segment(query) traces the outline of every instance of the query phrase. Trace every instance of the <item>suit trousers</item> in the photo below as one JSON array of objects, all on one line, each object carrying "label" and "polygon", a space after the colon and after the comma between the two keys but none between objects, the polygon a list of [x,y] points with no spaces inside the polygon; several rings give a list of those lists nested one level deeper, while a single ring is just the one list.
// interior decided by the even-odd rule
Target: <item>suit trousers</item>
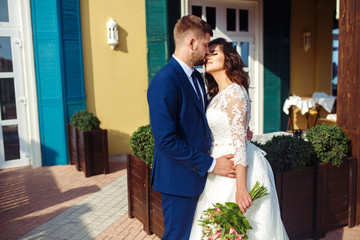
[{"label": "suit trousers", "polygon": [[190,235],[194,214],[198,200],[198,196],[194,197],[187,197],[170,195],[161,193],[162,197],[162,206],[164,218],[165,233],[161,240],[188,240]]}]

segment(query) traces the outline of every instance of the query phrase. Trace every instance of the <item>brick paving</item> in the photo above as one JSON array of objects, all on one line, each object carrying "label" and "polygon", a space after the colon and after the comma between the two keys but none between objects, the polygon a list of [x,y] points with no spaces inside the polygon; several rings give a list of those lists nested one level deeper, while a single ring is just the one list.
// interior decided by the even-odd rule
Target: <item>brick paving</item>
[{"label": "brick paving", "polygon": [[[110,174],[102,174],[85,178],[83,172],[76,171],[75,166],[62,166],[40,167],[38,168],[28,167],[0,170],[0,239],[10,240],[15,239],[66,239],[127,240],[136,239],[143,240],[160,240],[154,235],[147,235],[143,230],[142,224],[136,219],[129,219],[127,214],[126,165],[123,156],[110,161]],[[350,229],[346,227],[328,233],[322,240],[360,240],[360,225]]]},{"label": "brick paving", "polygon": [[64,239],[93,239],[110,226],[128,211],[127,202],[127,184],[126,175],[123,175],[95,193],[92,194],[64,212],[49,221],[26,234],[20,238],[21,240],[40,239],[56,239],[60,236]]},{"label": "brick paving", "polygon": [[41,167],[36,168],[32,167],[26,167],[1,170],[0,173],[0,233],[1,239],[16,239],[37,227],[45,223],[92,194],[98,191],[121,176],[126,174],[126,166],[125,162],[110,162],[110,174],[102,174],[85,178],[83,172],[78,172],[75,167],[70,165],[61,166]]}]

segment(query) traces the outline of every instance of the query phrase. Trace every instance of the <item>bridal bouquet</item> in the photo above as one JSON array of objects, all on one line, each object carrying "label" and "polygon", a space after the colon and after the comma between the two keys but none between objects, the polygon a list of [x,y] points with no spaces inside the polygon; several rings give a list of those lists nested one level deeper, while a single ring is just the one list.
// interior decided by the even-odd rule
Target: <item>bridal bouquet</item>
[{"label": "bridal bouquet", "polygon": [[[214,208],[210,208],[202,212],[202,215],[198,223],[202,228],[202,240],[214,240],[218,239],[235,240],[247,239],[248,238],[246,234],[247,230],[252,228],[246,218],[242,213],[240,209],[236,203],[232,202],[227,202],[223,204],[218,203],[214,204]],[[266,187],[265,187],[258,182],[257,181],[255,185],[250,192],[250,195],[253,201],[269,194]]]}]

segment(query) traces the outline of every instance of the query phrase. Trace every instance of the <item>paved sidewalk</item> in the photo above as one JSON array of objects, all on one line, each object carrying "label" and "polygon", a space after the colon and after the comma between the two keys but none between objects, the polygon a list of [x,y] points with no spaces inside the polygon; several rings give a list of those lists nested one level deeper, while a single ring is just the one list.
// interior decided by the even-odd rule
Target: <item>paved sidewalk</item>
[{"label": "paved sidewalk", "polygon": [[[112,158],[110,162],[110,174],[102,174],[86,178],[83,172],[77,172],[74,165],[33,168],[29,167],[0,170],[0,239],[10,240],[17,239],[76,240],[84,239],[109,240],[130,240],[134,239],[143,240],[160,240],[154,235],[147,235],[143,230],[142,224],[136,219],[129,219],[127,212],[127,190],[125,157],[121,156],[120,158]],[[346,227],[330,232],[321,240],[360,240],[360,225],[350,229]]]},{"label": "paved sidewalk", "polygon": [[70,165],[45,167],[25,167],[0,170],[0,239],[10,240],[21,239],[69,239],[138,239],[160,239],[153,235],[148,236],[143,230],[141,223],[136,219],[129,219],[127,212],[127,196],[126,163],[125,155],[110,158],[110,173],[97,175],[85,178],[84,173],[76,171],[75,166]]},{"label": "paved sidewalk", "polygon": [[126,175],[124,175],[119,178],[95,193],[94,193],[71,208],[20,238],[24,240],[35,239],[84,239],[93,239],[115,222],[127,212],[127,187]]}]

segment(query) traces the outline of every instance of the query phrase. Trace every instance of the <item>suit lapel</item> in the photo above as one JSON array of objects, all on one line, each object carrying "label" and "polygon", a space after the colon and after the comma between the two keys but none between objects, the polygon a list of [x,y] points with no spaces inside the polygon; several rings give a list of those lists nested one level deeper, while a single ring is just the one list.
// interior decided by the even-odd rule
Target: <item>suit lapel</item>
[{"label": "suit lapel", "polygon": [[[201,102],[198,97],[193,88],[187,76],[183,70],[178,62],[173,58],[171,58],[169,63],[173,65],[180,80],[182,82],[186,89],[186,92],[190,94],[192,99],[195,103],[195,104],[203,114],[205,112]],[[203,88],[202,84],[200,84],[202,88],[203,89]],[[201,90],[203,91],[205,90]]]}]

